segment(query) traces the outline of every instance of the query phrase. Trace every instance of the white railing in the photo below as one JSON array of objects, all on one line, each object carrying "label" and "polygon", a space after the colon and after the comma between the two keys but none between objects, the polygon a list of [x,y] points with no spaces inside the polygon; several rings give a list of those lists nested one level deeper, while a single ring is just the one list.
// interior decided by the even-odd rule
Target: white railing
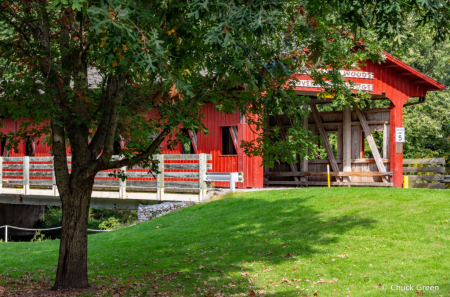
[{"label": "white railing", "polygon": [[239,182],[243,182],[243,173],[241,172],[219,172],[221,173],[206,172],[205,174],[205,178],[207,182],[213,182],[217,181],[220,182],[230,182],[230,191],[233,192],[235,191],[235,183]]},{"label": "white railing", "polygon": [[[212,169],[212,156],[208,154],[175,154],[163,155],[155,155],[155,160],[159,160],[158,175],[137,165],[128,170],[124,167],[120,169],[126,174],[127,179],[123,181],[112,176],[114,172],[118,173],[119,169],[100,172],[95,176],[93,197],[124,199],[144,199],[166,201],[166,189],[175,190],[198,189],[198,200],[203,202],[207,189],[205,175],[207,171]],[[51,196],[59,196],[54,173],[53,157],[0,157],[0,194],[9,194]],[[66,158],[69,171],[71,171],[71,157]],[[146,192],[157,192],[154,195],[141,194]]]}]

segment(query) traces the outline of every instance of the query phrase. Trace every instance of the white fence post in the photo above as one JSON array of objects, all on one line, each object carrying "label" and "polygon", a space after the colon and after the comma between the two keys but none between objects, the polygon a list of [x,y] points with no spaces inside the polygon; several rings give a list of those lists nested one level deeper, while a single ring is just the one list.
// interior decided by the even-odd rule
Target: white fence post
[{"label": "white fence post", "polygon": [[59,195],[56,183],[55,171],[54,156],[52,158],[52,184],[53,196],[55,197]]},{"label": "white fence post", "polygon": [[26,156],[24,157],[23,158],[23,191],[24,195],[28,195],[29,191],[30,182],[29,177],[30,167],[29,160],[30,162],[30,157]]},{"label": "white fence post", "polygon": [[231,192],[235,192],[235,183],[238,182],[239,178],[239,173],[230,173],[230,190]]},{"label": "white fence post", "polygon": [[164,191],[164,156],[163,154],[159,154],[157,155],[158,165],[158,170],[159,172],[157,176],[157,198],[160,202],[161,201],[165,198]]},{"label": "white fence post", "polygon": [[201,202],[205,199],[207,187],[205,179],[206,178],[207,162],[206,154],[201,153],[203,154],[199,154],[199,202]]},{"label": "white fence post", "polygon": [[3,190],[2,191],[3,178],[2,173],[3,161],[3,157],[0,156],[0,194],[1,194]]},{"label": "white fence post", "polygon": [[[119,182],[120,187],[119,192],[119,198],[121,199],[125,199],[126,197],[126,179],[124,180],[120,179]],[[122,167],[120,170],[124,172],[126,175],[126,167]]]},{"label": "white fence post", "polygon": [[8,242],[8,225],[6,225],[5,228],[5,242]]}]

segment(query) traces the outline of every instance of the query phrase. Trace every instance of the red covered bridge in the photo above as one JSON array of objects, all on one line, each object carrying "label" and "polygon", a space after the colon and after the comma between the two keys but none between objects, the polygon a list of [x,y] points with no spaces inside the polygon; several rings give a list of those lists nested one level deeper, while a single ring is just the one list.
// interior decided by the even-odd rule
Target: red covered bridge
[{"label": "red covered bridge", "polygon": [[[325,185],[326,179],[320,174],[326,170],[326,165],[330,163],[333,173],[333,183],[341,185],[366,185],[370,182],[374,185],[401,187],[403,180],[403,144],[395,141],[395,129],[403,126],[403,109],[407,100],[412,97],[424,98],[428,91],[437,91],[444,90],[445,86],[386,53],[386,61],[380,65],[369,61],[359,70],[341,72],[348,80],[355,82],[355,88],[369,92],[372,96],[372,100],[390,100],[390,107],[386,109],[377,109],[361,110],[357,108],[330,112],[318,112],[316,104],[327,104],[331,100],[317,100],[317,94],[321,89],[315,85],[308,75],[301,74],[293,75],[298,79],[296,90],[297,94],[310,96],[311,116],[303,122],[309,129],[319,135],[330,159],[323,160],[299,160],[294,164],[278,164],[275,168],[271,169],[261,167],[261,157],[247,157],[239,145],[240,140],[251,140],[256,137],[246,122],[245,117],[238,114],[220,114],[211,104],[203,105],[204,123],[210,134],[206,137],[202,132],[194,136],[191,132],[192,146],[185,149],[180,143],[174,150],[163,149],[163,154],[204,153],[212,155],[212,172],[244,172],[244,182],[239,184],[238,188],[261,188],[266,185],[289,185],[293,186],[310,185]],[[34,156],[38,157],[51,156],[51,148],[44,144],[42,139],[31,139],[20,144],[17,153],[5,150],[5,141],[1,142],[1,156]],[[4,119],[0,131],[4,133],[17,131],[22,120]],[[373,143],[372,131],[383,131],[383,149],[380,153]],[[270,125],[281,125],[283,129],[289,127],[289,120],[282,115],[271,116]],[[329,133],[337,133],[337,156],[332,153],[328,137]],[[364,137],[372,149],[373,158],[364,158]],[[224,182],[215,184],[217,186],[229,186]],[[282,131],[279,137],[283,137]]]}]

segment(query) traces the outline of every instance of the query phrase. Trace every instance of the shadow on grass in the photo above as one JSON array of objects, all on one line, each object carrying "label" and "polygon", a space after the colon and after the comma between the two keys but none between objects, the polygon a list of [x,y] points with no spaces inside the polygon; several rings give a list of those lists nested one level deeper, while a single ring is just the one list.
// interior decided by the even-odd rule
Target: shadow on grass
[{"label": "shadow on grass", "polygon": [[[145,292],[148,296],[236,296],[246,296],[253,291],[257,293],[266,290],[268,277],[278,282],[278,287],[267,288],[267,293],[274,289],[278,292],[273,296],[293,296],[299,291],[288,275],[286,282],[281,281],[286,271],[295,268],[298,264],[313,260],[318,255],[329,253],[329,249],[338,244],[341,236],[356,228],[373,228],[375,220],[353,216],[333,216],[334,209],[330,208],[330,202],[322,202],[324,198],[315,195],[306,196],[294,191],[263,191],[234,196],[187,208],[130,228],[89,237],[89,277],[94,285],[104,285],[105,296],[117,294],[126,296]],[[48,263],[51,269],[57,263]],[[95,296],[102,296],[99,291]]]},{"label": "shadow on grass", "polygon": [[[193,279],[190,285],[200,297],[212,292],[220,292],[228,296],[239,293],[247,295],[250,290],[258,291],[264,289],[256,280],[253,284],[249,279],[254,274],[263,275],[275,267],[285,266],[291,268],[295,266],[295,261],[304,261],[312,258],[318,254],[326,253],[327,249],[339,243],[339,237],[356,228],[372,228],[375,220],[353,216],[338,216],[330,218],[307,202],[314,197],[292,197],[286,198],[285,194],[268,193],[279,196],[262,199],[240,195],[189,208],[148,223],[139,225],[136,232],[162,233],[161,236],[153,237],[152,243],[145,245],[150,256],[149,271],[162,275],[182,271]],[[291,287],[288,281],[280,296],[297,292],[295,285]],[[155,225],[160,227],[154,232]]]}]

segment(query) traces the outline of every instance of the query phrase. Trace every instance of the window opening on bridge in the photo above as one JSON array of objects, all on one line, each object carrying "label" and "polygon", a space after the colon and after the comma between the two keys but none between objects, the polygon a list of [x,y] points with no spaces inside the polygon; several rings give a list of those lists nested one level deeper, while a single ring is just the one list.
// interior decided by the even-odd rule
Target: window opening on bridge
[{"label": "window opening on bridge", "polygon": [[6,139],[2,139],[0,142],[0,156],[4,156],[5,152],[6,148],[5,150],[7,140]]},{"label": "window opening on bridge", "polygon": [[114,155],[120,155],[121,151],[121,146],[120,141],[116,140],[115,140],[113,145],[114,147]]},{"label": "window opening on bridge", "polygon": [[25,142],[25,156],[34,156],[34,151],[35,147],[34,140],[30,138],[27,138]]},{"label": "window opening on bridge", "polygon": [[222,155],[237,155],[237,145],[238,141],[237,136],[237,126],[232,126],[228,127],[222,127]]},{"label": "window opening on bridge", "polygon": [[184,128],[180,130],[182,131],[183,136],[190,138],[192,140],[188,143],[181,143],[182,153],[183,154],[195,154],[196,152],[194,148],[191,134],[192,132],[188,129]]}]

